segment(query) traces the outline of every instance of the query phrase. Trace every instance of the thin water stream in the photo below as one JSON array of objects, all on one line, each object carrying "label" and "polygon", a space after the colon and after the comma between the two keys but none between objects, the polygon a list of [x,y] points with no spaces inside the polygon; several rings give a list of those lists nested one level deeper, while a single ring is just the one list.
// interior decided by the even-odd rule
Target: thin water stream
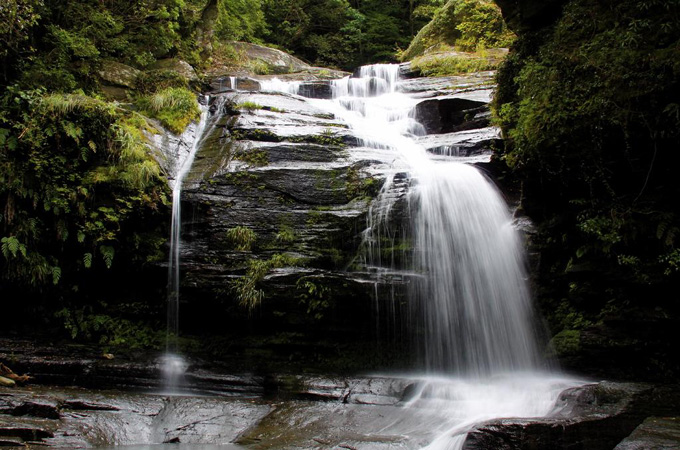
[{"label": "thin water stream", "polygon": [[[220,113],[210,114],[208,105],[209,99],[204,98],[200,105],[201,115],[193,131],[189,152],[182,159],[178,159],[178,163],[172,191],[172,207],[167,294],[167,328],[166,351],[161,360],[161,368],[164,390],[169,393],[176,392],[182,376],[187,368],[187,364],[178,353],[177,340],[179,333],[180,272],[181,240],[181,200],[184,181],[190,171],[197,152],[201,146],[203,139],[215,125],[220,116]],[[220,112],[224,98],[217,97],[215,111]]]}]

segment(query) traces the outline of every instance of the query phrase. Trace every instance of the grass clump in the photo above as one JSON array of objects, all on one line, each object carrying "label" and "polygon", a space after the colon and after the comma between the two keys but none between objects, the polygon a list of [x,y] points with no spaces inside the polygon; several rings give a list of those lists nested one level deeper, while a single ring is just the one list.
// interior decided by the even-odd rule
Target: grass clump
[{"label": "grass clump", "polygon": [[269,260],[263,260],[251,259],[248,264],[248,268],[245,274],[241,278],[231,283],[231,289],[235,294],[240,306],[241,306],[251,311],[259,305],[264,298],[264,291],[257,286],[265,277],[270,270],[299,264],[299,259],[286,254],[274,254]]},{"label": "grass clump", "polygon": [[161,89],[153,94],[140,97],[136,102],[144,114],[157,119],[166,127],[175,134],[179,134],[183,132],[190,123],[200,117],[200,110],[197,103],[195,94],[186,88],[180,87],[169,87],[171,88]]},{"label": "grass clump", "polygon": [[226,234],[228,239],[233,246],[235,250],[240,251],[251,251],[252,246],[256,239],[256,233],[247,227],[240,226],[228,229]]},{"label": "grass clump", "polygon": [[235,106],[239,109],[244,110],[251,112],[255,110],[258,110],[263,108],[263,106],[255,102],[249,101],[246,101],[239,103]]},{"label": "grass clump", "polygon": [[473,54],[468,54],[454,53],[456,54],[432,55],[428,55],[414,58],[411,64],[411,68],[425,76],[447,76],[484,71],[490,70],[494,70],[498,67],[500,62],[494,59],[476,56]]},{"label": "grass clump", "polygon": [[268,153],[264,150],[260,148],[252,148],[250,149],[244,149],[237,152],[234,156],[234,158],[242,161],[253,167],[260,167],[265,166],[269,164]]}]

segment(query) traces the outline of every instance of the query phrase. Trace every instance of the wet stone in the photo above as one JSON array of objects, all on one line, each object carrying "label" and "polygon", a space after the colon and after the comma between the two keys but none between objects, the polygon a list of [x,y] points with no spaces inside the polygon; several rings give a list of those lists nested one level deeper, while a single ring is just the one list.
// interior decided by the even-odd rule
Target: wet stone
[{"label": "wet stone", "polygon": [[649,417],[633,431],[633,433],[616,446],[614,450],[672,450],[680,448],[680,417]]}]

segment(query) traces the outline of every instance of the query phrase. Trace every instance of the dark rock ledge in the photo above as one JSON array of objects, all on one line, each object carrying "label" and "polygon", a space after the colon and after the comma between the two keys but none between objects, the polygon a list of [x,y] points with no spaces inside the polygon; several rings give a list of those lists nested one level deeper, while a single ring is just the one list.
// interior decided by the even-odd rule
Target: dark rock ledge
[{"label": "dark rock ledge", "polygon": [[[546,419],[501,419],[480,424],[470,431],[463,447],[464,450],[570,450],[574,449],[593,450],[612,450],[616,445],[618,450],[669,448],[680,448],[680,439],[675,439],[675,447],[658,446],[655,442],[666,443],[674,431],[648,432],[654,422],[647,418],[651,416],[671,417],[680,414],[680,389],[676,386],[669,386],[645,384],[600,382],[596,384],[570,389],[562,393],[558,406],[559,412]],[[665,431],[670,423],[675,424],[674,434],[677,438],[677,419],[669,418],[662,424]],[[646,444],[638,446],[632,442],[639,442],[644,434]],[[647,424],[628,437],[643,421]],[[657,422],[656,429],[662,426]]]}]

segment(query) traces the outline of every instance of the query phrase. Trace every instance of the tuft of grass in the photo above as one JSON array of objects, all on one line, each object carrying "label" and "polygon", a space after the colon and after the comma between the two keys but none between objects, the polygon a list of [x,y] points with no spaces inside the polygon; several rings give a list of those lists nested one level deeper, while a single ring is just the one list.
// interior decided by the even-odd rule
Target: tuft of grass
[{"label": "tuft of grass", "polygon": [[483,57],[476,54],[468,54],[457,52],[453,53],[440,55],[431,55],[414,58],[411,64],[412,70],[419,71],[422,75],[435,77],[440,76],[449,76],[483,71],[494,70],[499,66],[500,60],[493,58]]},{"label": "tuft of grass", "polygon": [[258,104],[258,103],[250,101],[246,101],[239,103],[235,106],[239,109],[243,110],[252,111],[256,110],[263,109],[263,106]]},{"label": "tuft of grass", "polygon": [[240,226],[228,229],[226,234],[227,238],[232,244],[235,250],[240,251],[251,251],[252,245],[256,239],[256,233],[247,227]]},{"label": "tuft of grass", "polygon": [[160,120],[162,124],[174,133],[179,134],[183,132],[190,123],[200,117],[200,110],[194,94],[190,90],[180,87],[171,87],[156,92],[156,93],[138,98],[136,103],[145,114],[156,119]]},{"label": "tuft of grass", "polygon": [[231,283],[231,288],[239,302],[241,306],[251,311],[259,305],[264,298],[264,291],[258,288],[258,284],[262,281],[270,270],[290,266],[295,266],[300,264],[301,260],[286,254],[274,254],[269,260],[263,260],[251,259],[248,264],[248,268],[245,274],[237,280]]}]

